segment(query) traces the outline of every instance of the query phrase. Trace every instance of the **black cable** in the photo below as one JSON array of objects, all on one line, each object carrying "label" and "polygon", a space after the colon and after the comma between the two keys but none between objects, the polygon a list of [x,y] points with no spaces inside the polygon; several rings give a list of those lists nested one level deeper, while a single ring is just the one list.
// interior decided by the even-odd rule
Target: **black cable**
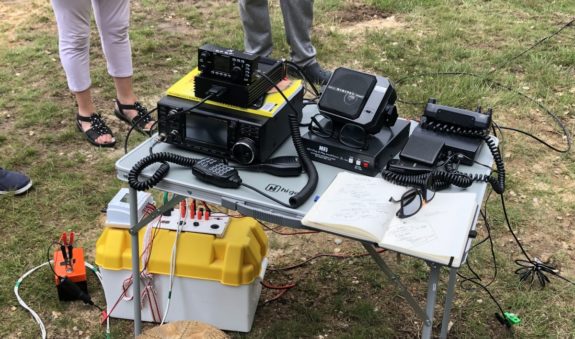
[{"label": "black cable", "polygon": [[[482,216],[485,224],[488,235],[480,242],[475,244],[471,247],[470,251],[483,243],[488,240],[490,244],[490,248],[494,271],[491,279],[485,286],[487,287],[493,283],[496,280],[498,272],[498,268],[494,249],[494,245],[491,233],[491,227],[488,221],[486,212],[484,213],[481,209],[480,211]],[[468,267],[476,276],[480,281],[481,279],[477,273],[471,268],[469,264],[469,260],[467,260]]]},{"label": "black cable", "polygon": [[58,242],[53,241],[48,247],[47,250],[47,261],[50,268],[54,275],[60,279],[63,279],[63,277],[59,276],[55,271],[51,263],[51,251],[52,246],[57,245],[62,245]]},{"label": "black cable", "polygon": [[290,128],[292,137],[292,141],[304,169],[308,176],[308,180],[305,186],[297,193],[293,196],[289,198],[289,204],[291,208],[296,208],[302,205],[316,189],[318,181],[318,173],[303,144],[300,132],[298,117],[299,113],[280,88],[265,73],[258,71],[258,73],[272,85],[284,99],[291,109],[291,113],[288,115]]},{"label": "black cable", "polygon": [[[541,139],[533,135],[517,129],[511,128],[505,128],[513,131],[522,133],[537,140],[556,152],[565,153],[569,152],[572,144],[572,138],[567,128],[557,116],[545,106],[535,99],[520,92],[487,77],[500,69],[504,66],[524,55],[535,48],[537,46],[555,36],[575,22],[575,18],[573,18],[559,29],[555,32],[541,39],[531,46],[523,51],[507,60],[503,63],[494,67],[492,71],[488,72],[485,76],[467,72],[439,72],[421,73],[404,77],[397,81],[396,85],[401,83],[409,79],[417,77],[434,76],[468,76],[477,78],[491,85],[505,89],[534,103],[542,110],[552,118],[561,129],[567,140],[567,145],[566,149],[562,150],[554,147],[545,142]],[[398,98],[398,102],[415,105],[421,105],[426,103],[401,100]]]},{"label": "black cable", "polygon": [[549,144],[540,138],[534,135],[524,131],[515,128],[504,126],[500,126],[499,129],[503,129],[521,133],[536,140],[554,151],[561,153],[565,153],[569,152],[570,147],[571,143],[569,141],[569,147],[565,150],[560,150]]},{"label": "black cable", "polygon": [[[499,194],[503,193],[505,189],[505,172],[504,163],[500,151],[493,138],[488,135],[486,130],[466,129],[456,125],[449,124],[423,119],[420,124],[422,128],[440,133],[447,133],[476,138],[480,138],[484,140],[492,155],[497,169],[497,178],[495,178],[490,175],[479,174],[467,175],[471,181],[487,182],[490,183],[495,192]],[[466,181],[456,181],[455,185],[462,187],[468,187]],[[440,172],[440,174],[445,173],[443,179],[448,181],[453,173]],[[459,176],[452,179],[466,178]]]},{"label": "black cable", "polygon": [[[485,223],[486,229],[488,233],[487,237],[479,243],[471,247],[470,251],[488,239],[490,243],[490,248],[492,256],[494,271],[492,279],[486,284],[481,283],[481,277],[471,267],[469,263],[469,257],[466,263],[468,268],[475,277],[468,277],[458,272],[457,275],[462,279],[460,282],[461,287],[465,290],[468,290],[464,284],[470,282],[478,286],[484,290],[489,296],[499,309],[500,314],[497,318],[501,321],[505,321],[508,326],[510,326],[505,313],[500,304],[487,287],[491,285],[496,279],[497,275],[497,265],[496,258],[494,250],[494,246],[490,229],[491,228],[488,221],[486,212],[480,211]],[[489,199],[489,195],[487,199]]]},{"label": "black cable", "polygon": [[[467,72],[431,72],[427,73],[421,73],[403,77],[395,83],[399,84],[404,81],[412,78],[421,77],[446,76],[466,76],[478,78],[490,85],[504,89],[509,91],[530,101],[539,107],[544,112],[552,118],[559,127],[567,140],[567,144],[566,148],[562,150],[546,144],[544,144],[557,152],[566,153],[570,151],[572,143],[572,137],[569,131],[563,122],[559,118],[559,117],[545,106],[533,98],[517,90],[481,75]],[[416,102],[397,99],[398,102],[413,105],[424,105],[426,102]],[[541,139],[533,137],[539,142]],[[527,133],[523,133],[529,136],[534,137]]]},{"label": "black cable", "polygon": [[305,80],[306,83],[310,85],[313,90],[314,93],[318,98],[321,94],[317,89],[311,80],[305,73],[302,68],[293,62],[291,61],[287,61],[286,59],[285,64],[287,65],[293,69],[299,74],[301,78]]},{"label": "black cable", "polygon": [[[132,125],[129,130],[126,136],[124,144],[124,149],[126,155],[127,152],[127,148],[128,142],[130,135],[132,132],[140,122],[143,119],[151,114],[157,110],[157,107],[149,111],[145,114],[138,116],[133,119],[136,121],[132,121]],[[154,123],[151,128],[150,131],[150,135],[153,127],[154,127],[156,123]]]},{"label": "black cable", "polygon": [[497,300],[489,290],[488,288],[476,280],[472,278],[467,277],[462,274],[458,272],[457,275],[466,281],[473,283],[482,288],[489,296],[497,306],[502,316],[505,317],[505,313],[502,308],[500,304]]},{"label": "black cable", "polygon": [[[139,191],[144,191],[153,187],[163,179],[168,174],[170,167],[167,162],[174,163],[183,166],[191,168],[198,159],[184,157],[173,153],[165,152],[160,152],[144,157],[133,166],[128,175],[128,182],[131,187]],[[144,169],[153,164],[158,162],[162,164],[160,166],[151,177],[143,181],[139,181],[139,177]]]},{"label": "black cable", "polygon": [[489,72],[486,74],[491,74],[499,70],[504,66],[519,58],[535,48],[536,47],[544,42],[557,35],[562,31],[573,24],[575,21],[575,17],[561,27],[560,29],[545,37],[541,39],[534,44],[529,47],[516,55],[508,59],[502,63],[493,67],[493,69]]},{"label": "black cable", "polygon": [[[185,110],[174,110],[173,114],[168,116],[169,119],[173,119],[179,115],[185,114],[196,108],[204,103],[213,97],[217,97],[221,96],[224,92],[212,91],[211,93],[196,104]],[[133,123],[131,127],[126,136],[124,144],[124,151],[126,155],[128,152],[127,148],[129,137],[134,128],[136,127],[140,120],[157,110],[157,107],[150,111],[146,114],[141,116],[138,120]],[[155,127],[158,122],[158,120],[152,124],[150,131]]]},{"label": "black cable", "polygon": [[560,275],[555,267],[536,258],[532,259],[527,253],[511,227],[507,212],[503,195],[501,195],[501,201],[504,217],[509,230],[523,254],[527,260],[520,260],[522,259],[515,260],[515,263],[521,267],[516,270],[515,273],[520,275],[520,281],[528,281],[532,284],[536,277],[541,287],[544,288],[551,280],[545,275],[547,273],[557,277],[571,284],[575,285],[574,282]]},{"label": "black cable", "polygon": [[62,286],[66,286],[66,290],[70,293],[74,293],[76,298],[83,301],[84,303],[97,308],[101,311],[104,311],[104,309],[93,302],[89,294],[81,290],[79,286],[74,282],[66,277],[63,277],[57,274],[54,269],[51,262],[51,251],[52,246],[57,245],[62,245],[60,242],[52,241],[50,245],[48,246],[47,251],[47,263],[54,275],[58,278],[59,282]]}]

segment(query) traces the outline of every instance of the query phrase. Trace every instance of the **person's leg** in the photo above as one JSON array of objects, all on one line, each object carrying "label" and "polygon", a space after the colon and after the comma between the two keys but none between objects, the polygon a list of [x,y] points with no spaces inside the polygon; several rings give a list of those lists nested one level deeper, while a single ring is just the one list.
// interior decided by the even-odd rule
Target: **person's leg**
[{"label": "person's leg", "polygon": [[[93,0],[94,6],[95,20],[99,30],[102,46],[107,63],[108,72],[113,78],[116,90],[116,109],[130,121],[137,116],[140,106],[143,113],[145,108],[137,103],[137,98],[133,91],[132,76],[133,72],[131,46],[129,38],[130,0]],[[149,129],[153,123],[150,119],[146,119],[146,122],[141,125],[144,129]],[[122,109],[121,105],[129,106],[129,109]]]},{"label": "person's leg", "polygon": [[285,26],[286,36],[287,41],[291,49],[291,57],[292,61],[302,68],[312,63],[316,62],[316,50],[312,44],[311,37],[311,32],[313,21],[313,0],[280,0],[280,4]]},{"label": "person's leg", "polygon": [[246,52],[262,56],[267,56],[271,54],[273,49],[271,25],[270,20],[268,4],[268,0],[239,0],[240,15],[244,31],[244,47]]},{"label": "person's leg", "polygon": [[[92,101],[90,88],[91,82],[89,65],[90,61],[89,50],[91,4],[90,0],[52,0],[52,6],[55,14],[58,30],[60,59],[66,75],[69,88],[75,95],[78,108],[78,112],[79,116],[87,118],[91,116],[96,110]],[[114,140],[111,134],[104,134],[95,139],[96,143],[105,144],[113,142]],[[84,132],[92,128],[92,123],[88,121],[79,121]]]},{"label": "person's leg", "polygon": [[316,50],[311,41],[311,32],[313,21],[313,0],[280,0],[280,4],[284,21],[286,34],[286,38],[291,49],[291,60],[303,70],[310,80],[316,83],[326,83],[331,73],[322,69],[317,62],[316,57]]}]

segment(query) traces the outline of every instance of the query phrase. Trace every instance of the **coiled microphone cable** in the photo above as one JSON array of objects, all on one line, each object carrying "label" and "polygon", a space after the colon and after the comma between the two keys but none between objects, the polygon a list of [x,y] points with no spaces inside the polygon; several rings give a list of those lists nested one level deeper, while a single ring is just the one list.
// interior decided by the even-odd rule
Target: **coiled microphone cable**
[{"label": "coiled microphone cable", "polygon": [[[146,156],[133,166],[128,175],[128,182],[131,187],[138,191],[144,191],[153,187],[161,181],[168,173],[170,168],[167,162],[174,163],[183,166],[191,168],[198,159],[184,157],[173,153],[165,152],[161,152]],[[151,177],[143,181],[139,181],[139,177],[144,169],[153,164],[160,162],[161,164]]]},{"label": "coiled microphone cable", "polygon": [[305,186],[295,195],[289,198],[289,205],[293,208],[297,208],[306,202],[309,197],[316,189],[318,181],[318,173],[303,144],[299,128],[298,113],[297,109],[293,105],[278,86],[264,72],[257,72],[272,85],[284,99],[286,103],[291,109],[288,115],[292,139],[296,151],[304,169],[308,176],[308,180]]},{"label": "coiled microphone cable", "polygon": [[[488,135],[488,130],[467,129],[459,126],[432,121],[422,116],[421,126],[422,128],[440,133],[444,133],[476,138],[480,138],[484,140],[492,155],[497,169],[497,178],[490,175],[480,174],[464,174],[473,182],[488,182],[496,193],[501,194],[505,191],[505,172],[504,163],[499,150],[493,138]],[[463,178],[463,176],[458,176],[453,179],[458,179]],[[445,174],[445,178],[449,178],[449,175]],[[452,172],[452,173],[460,174],[460,172]],[[458,185],[454,181],[454,185]]]}]

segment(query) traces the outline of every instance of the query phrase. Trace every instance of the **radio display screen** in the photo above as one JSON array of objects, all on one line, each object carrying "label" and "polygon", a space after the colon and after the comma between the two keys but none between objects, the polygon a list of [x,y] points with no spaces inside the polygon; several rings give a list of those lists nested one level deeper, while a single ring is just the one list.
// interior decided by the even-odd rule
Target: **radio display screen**
[{"label": "radio display screen", "polygon": [[227,73],[230,73],[229,66],[229,57],[222,56],[218,55],[214,55],[214,69],[215,71],[219,71]]},{"label": "radio display screen", "polygon": [[227,127],[227,122],[224,120],[190,114],[186,118],[186,139],[197,141],[213,146],[227,149],[228,132]]}]

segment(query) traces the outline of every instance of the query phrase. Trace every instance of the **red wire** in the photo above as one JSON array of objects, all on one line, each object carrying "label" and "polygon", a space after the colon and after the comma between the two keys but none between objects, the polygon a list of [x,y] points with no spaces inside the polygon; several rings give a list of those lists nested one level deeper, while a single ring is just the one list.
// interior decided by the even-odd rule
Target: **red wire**
[{"label": "red wire", "polygon": [[[106,321],[122,299],[125,293],[131,285],[131,284],[124,289],[110,310],[110,312],[106,312],[104,317],[102,318],[101,322],[102,324]],[[151,251],[154,240],[158,233],[161,228],[161,221],[162,217],[160,216],[158,223],[156,227],[154,227],[154,233],[152,239],[148,245],[148,246],[143,252],[142,250],[142,254],[147,250],[149,249]],[[146,268],[149,262],[151,255],[150,255],[144,266],[142,270]],[[141,254],[140,257],[138,258],[141,258]]]}]

